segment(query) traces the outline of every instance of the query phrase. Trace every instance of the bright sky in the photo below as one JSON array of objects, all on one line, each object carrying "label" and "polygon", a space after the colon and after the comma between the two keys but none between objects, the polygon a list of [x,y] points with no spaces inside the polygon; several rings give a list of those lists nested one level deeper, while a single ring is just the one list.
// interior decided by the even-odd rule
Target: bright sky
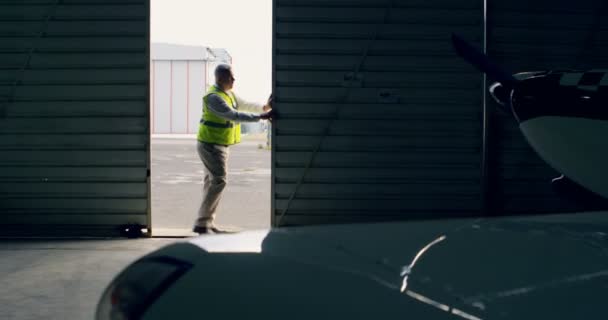
[{"label": "bright sky", "polygon": [[236,80],[234,91],[245,99],[254,102],[264,103],[271,91],[272,0],[223,0],[219,1],[201,0],[151,0],[151,41],[178,44],[203,46],[227,49],[233,59],[233,66]]}]

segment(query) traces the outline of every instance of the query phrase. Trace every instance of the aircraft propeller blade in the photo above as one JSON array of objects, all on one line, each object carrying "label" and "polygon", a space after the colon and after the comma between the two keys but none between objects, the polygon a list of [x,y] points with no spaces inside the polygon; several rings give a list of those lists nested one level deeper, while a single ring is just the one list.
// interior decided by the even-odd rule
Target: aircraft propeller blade
[{"label": "aircraft propeller blade", "polygon": [[518,80],[511,74],[489,59],[490,58],[480,50],[476,48],[461,37],[455,34],[452,34],[452,41],[454,48],[459,56],[492,79],[500,83],[506,87],[512,87]]}]

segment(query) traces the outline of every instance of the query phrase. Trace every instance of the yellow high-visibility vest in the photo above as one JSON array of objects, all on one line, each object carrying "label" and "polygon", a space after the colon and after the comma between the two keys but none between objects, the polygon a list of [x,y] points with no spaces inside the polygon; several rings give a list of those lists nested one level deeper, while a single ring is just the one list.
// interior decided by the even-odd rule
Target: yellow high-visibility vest
[{"label": "yellow high-visibility vest", "polygon": [[210,94],[215,94],[222,98],[228,105],[236,110],[238,107],[236,99],[232,92],[225,92],[215,85],[214,84],[203,98],[203,112],[199,127],[197,139],[202,142],[224,145],[231,145],[239,143],[241,140],[241,125],[237,123],[219,117],[209,110],[207,99]]}]

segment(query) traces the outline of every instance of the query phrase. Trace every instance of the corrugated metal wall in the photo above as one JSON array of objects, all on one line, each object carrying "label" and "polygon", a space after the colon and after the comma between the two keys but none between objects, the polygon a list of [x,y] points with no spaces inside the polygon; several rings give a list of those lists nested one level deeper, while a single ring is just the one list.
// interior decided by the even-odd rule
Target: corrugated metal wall
[{"label": "corrugated metal wall", "polygon": [[148,226],[149,206],[149,187],[148,176],[149,152],[148,99],[149,4],[147,0],[109,0],[99,1],[77,0],[5,0],[0,3],[0,141],[0,235],[112,235],[117,233],[117,225],[134,223]]},{"label": "corrugated metal wall", "polygon": [[[273,178],[273,224],[285,225],[441,217],[478,214],[482,208],[482,77],[454,55],[449,43],[450,32],[457,32],[481,45],[483,37],[484,1],[478,1],[274,0],[274,90],[281,119],[274,127]],[[117,225],[130,223],[149,224],[149,99],[148,93],[149,9],[148,0],[21,0],[0,2],[0,183],[1,235],[33,234],[37,235],[114,234]],[[604,1],[536,1],[532,3],[488,1],[488,52],[514,71],[535,69],[601,67],[606,59],[606,5]],[[493,209],[498,213],[548,212],[577,208],[555,198],[546,182],[557,174],[538,159],[508,120],[496,114],[492,118],[490,174]]]},{"label": "corrugated metal wall", "polygon": [[198,132],[198,126],[202,112],[202,98],[205,93],[208,82],[207,62],[202,60],[198,61],[177,61],[155,60],[151,71],[152,83],[151,115],[152,121],[152,134],[193,134]]},{"label": "corrugated metal wall", "polygon": [[[273,225],[286,225],[448,217],[479,214],[481,209],[480,169],[482,140],[482,76],[457,58],[451,47],[450,33],[457,32],[481,45],[483,33],[483,0],[456,1],[299,0],[274,0],[274,87],[280,119],[274,127],[273,162]],[[307,166],[314,150],[318,150],[308,170]]]},{"label": "corrugated metal wall", "polygon": [[[553,69],[602,68],[608,66],[608,24],[607,15],[608,3],[604,0],[589,0],[569,1],[565,0],[509,1],[488,0],[488,51],[490,56],[514,72]],[[569,211],[580,209],[572,203],[560,199],[553,192],[549,183],[551,179],[559,175],[542,161],[528,145],[513,120],[496,112],[491,121],[492,133],[490,139],[492,194],[493,212],[503,214],[540,213],[546,212]]]}]

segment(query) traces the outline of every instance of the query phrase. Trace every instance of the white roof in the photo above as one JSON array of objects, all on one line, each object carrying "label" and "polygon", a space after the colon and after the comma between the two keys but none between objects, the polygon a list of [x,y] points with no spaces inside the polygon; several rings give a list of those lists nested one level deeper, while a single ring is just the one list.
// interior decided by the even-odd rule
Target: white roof
[{"label": "white roof", "polygon": [[152,60],[213,60],[214,58],[211,54],[208,47],[202,46],[196,46],[180,45],[164,43],[152,43],[150,52]]},{"label": "white roof", "polygon": [[232,59],[232,58],[226,49],[220,48],[210,48],[209,50],[215,58],[215,59],[212,60],[219,61],[225,63],[231,63]]}]

